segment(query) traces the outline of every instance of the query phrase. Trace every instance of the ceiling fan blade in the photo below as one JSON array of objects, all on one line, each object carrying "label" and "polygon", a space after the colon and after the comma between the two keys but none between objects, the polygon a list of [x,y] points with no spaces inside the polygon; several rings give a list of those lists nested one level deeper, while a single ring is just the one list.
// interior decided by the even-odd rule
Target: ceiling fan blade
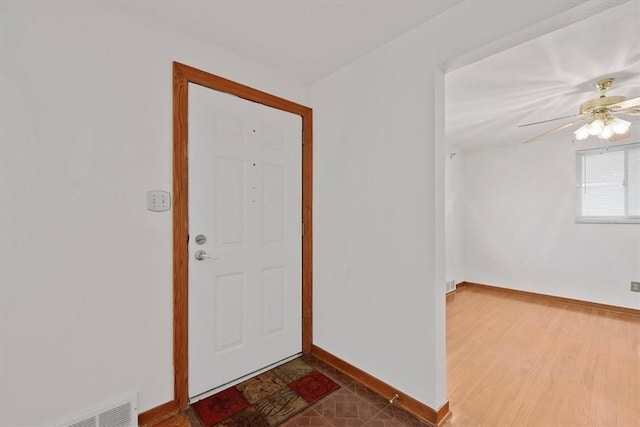
[{"label": "ceiling fan blade", "polygon": [[560,117],[546,120],[520,125],[517,127],[524,127],[539,124],[565,119],[570,118],[581,116],[581,114],[574,114],[568,116]]},{"label": "ceiling fan blade", "polygon": [[620,111],[619,110],[614,112],[615,114],[632,115],[640,115],[640,108],[630,108],[628,109],[627,109]]},{"label": "ceiling fan blade", "polygon": [[530,143],[539,139],[555,133],[575,125],[583,121],[583,119],[573,121],[560,126],[553,129],[537,136],[530,139],[524,142],[525,143]]},{"label": "ceiling fan blade", "polygon": [[616,112],[620,110],[626,109],[634,107],[640,106],[640,97],[636,97],[636,98],[629,99],[615,104],[610,105],[608,108]]},{"label": "ceiling fan blade", "polygon": [[623,140],[627,138],[629,138],[630,134],[631,133],[627,132],[623,134],[616,134],[612,135],[609,139],[610,142],[613,142]]}]

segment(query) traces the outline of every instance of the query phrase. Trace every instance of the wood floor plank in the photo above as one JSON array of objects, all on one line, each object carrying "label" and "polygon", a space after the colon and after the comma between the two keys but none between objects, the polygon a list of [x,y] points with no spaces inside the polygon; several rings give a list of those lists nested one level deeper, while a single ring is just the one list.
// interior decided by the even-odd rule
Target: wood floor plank
[{"label": "wood floor plank", "polygon": [[447,296],[447,333],[448,395],[453,415],[444,425],[448,427],[469,426],[621,426],[640,427],[640,318],[633,316],[502,291],[497,289],[466,286]]}]

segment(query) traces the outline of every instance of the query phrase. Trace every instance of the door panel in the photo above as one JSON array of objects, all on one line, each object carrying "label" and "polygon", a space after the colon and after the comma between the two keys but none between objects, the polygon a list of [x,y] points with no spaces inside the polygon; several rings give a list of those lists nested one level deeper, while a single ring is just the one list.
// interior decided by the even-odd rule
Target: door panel
[{"label": "door panel", "polygon": [[[301,348],[301,117],[199,86],[189,84],[189,366],[189,397],[196,396],[300,352]],[[197,250],[204,250],[209,257],[198,261],[194,256]],[[197,234],[205,236],[206,242],[202,244],[195,243]]]},{"label": "door panel", "polygon": [[263,337],[279,333],[284,330],[286,297],[286,271],[285,267],[276,267],[262,270],[262,290],[264,298],[263,303],[262,319],[263,329]]},{"label": "door panel", "polygon": [[242,345],[246,342],[245,325],[246,312],[245,314],[246,285],[245,274],[239,273],[230,275],[218,276],[215,282],[216,304],[215,308],[216,318],[216,325],[217,335],[214,341],[216,345],[216,352],[219,353]]},{"label": "door panel", "polygon": [[244,243],[244,237],[246,226],[246,163],[238,160],[222,158],[216,158],[214,166],[216,174],[214,191],[215,197],[215,209],[213,217],[215,235],[217,239],[217,248],[242,247]]},{"label": "door panel", "polygon": [[262,223],[263,227],[263,244],[268,245],[279,244],[283,244],[284,236],[284,226],[286,209],[285,186],[285,168],[281,166],[271,165],[264,164],[263,167],[263,219]]}]

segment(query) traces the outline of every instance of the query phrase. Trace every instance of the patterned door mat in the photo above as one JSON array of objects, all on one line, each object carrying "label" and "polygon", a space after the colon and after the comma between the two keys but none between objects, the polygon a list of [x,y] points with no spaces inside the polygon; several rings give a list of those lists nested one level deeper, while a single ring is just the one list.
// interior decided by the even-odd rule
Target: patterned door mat
[{"label": "patterned door mat", "polygon": [[318,400],[339,388],[338,384],[308,365],[300,359],[296,359],[195,403],[191,405],[196,412],[205,427],[220,426],[249,427],[272,427],[280,424]]}]

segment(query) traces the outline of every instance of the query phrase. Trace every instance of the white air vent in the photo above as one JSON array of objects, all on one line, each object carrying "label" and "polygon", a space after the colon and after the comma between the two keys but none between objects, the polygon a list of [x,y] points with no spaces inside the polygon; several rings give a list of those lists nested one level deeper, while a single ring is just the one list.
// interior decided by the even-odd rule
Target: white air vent
[{"label": "white air vent", "polygon": [[58,427],[138,427],[137,401],[135,394],[115,401],[110,404],[102,406],[101,409],[90,411],[81,416],[66,422],[58,424]]},{"label": "white air vent", "polygon": [[96,417],[94,416],[87,419],[82,420],[71,425],[70,427],[95,427],[96,425]]},{"label": "white air vent", "polygon": [[451,280],[446,282],[446,293],[448,293],[456,290],[456,284],[455,280]]}]

